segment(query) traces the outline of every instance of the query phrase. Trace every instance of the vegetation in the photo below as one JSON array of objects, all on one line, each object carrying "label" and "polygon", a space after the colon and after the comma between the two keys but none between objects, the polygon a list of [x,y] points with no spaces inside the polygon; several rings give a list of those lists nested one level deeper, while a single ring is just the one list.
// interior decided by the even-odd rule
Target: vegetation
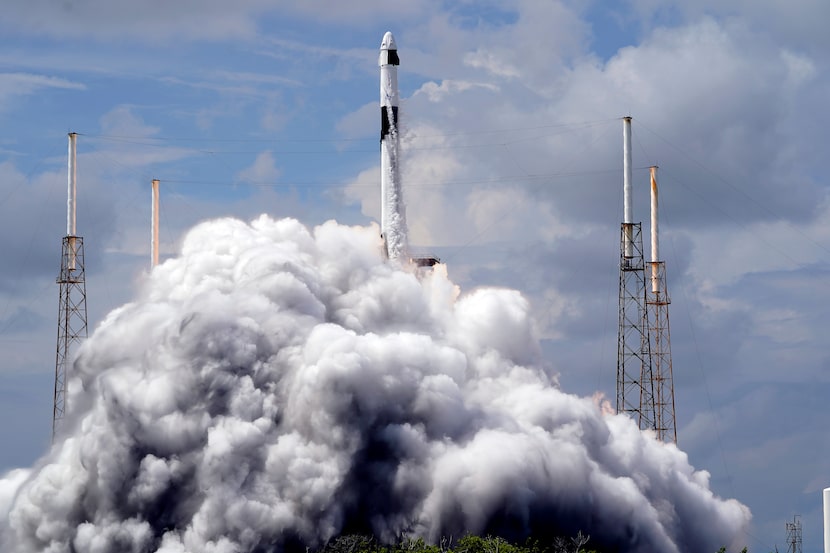
[{"label": "vegetation", "polygon": [[549,544],[543,544],[536,540],[529,539],[522,545],[513,544],[500,537],[467,535],[456,541],[452,538],[444,538],[437,544],[428,544],[422,539],[403,538],[395,544],[389,545],[383,544],[371,537],[362,535],[349,535],[339,537],[325,545],[318,553],[603,553],[597,550],[584,548],[590,538],[580,532],[576,536],[568,538],[556,538]]},{"label": "vegetation", "polygon": [[[372,537],[363,535],[348,535],[339,537],[329,542],[316,553],[604,553],[600,550],[584,548],[591,538],[580,531],[576,536],[566,538],[562,537],[554,538],[551,543],[545,544],[531,538],[521,545],[513,544],[499,537],[467,535],[455,541],[452,537],[441,539],[440,543],[432,545],[426,543],[422,538],[415,539],[403,537],[397,543],[389,545],[381,543]],[[728,553],[726,547],[721,547],[717,553]],[[748,549],[744,547],[740,553],[747,553]]]}]

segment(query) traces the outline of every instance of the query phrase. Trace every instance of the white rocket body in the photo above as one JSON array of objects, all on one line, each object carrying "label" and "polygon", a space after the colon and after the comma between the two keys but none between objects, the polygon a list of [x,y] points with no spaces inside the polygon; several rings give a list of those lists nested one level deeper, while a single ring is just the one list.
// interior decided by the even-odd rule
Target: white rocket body
[{"label": "white rocket body", "polygon": [[385,253],[389,259],[396,259],[405,256],[407,247],[405,212],[403,202],[400,178],[398,118],[399,95],[397,73],[399,62],[395,41],[391,32],[386,32],[381,43],[379,60],[380,76],[381,133],[380,140],[381,162],[381,233],[384,244]]}]

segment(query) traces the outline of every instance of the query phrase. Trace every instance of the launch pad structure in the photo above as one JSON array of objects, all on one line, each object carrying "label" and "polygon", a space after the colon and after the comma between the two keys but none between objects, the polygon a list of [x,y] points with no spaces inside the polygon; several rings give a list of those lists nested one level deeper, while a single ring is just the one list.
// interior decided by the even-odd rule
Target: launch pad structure
[{"label": "launch pad structure", "polygon": [[61,266],[59,275],[56,281],[59,287],[58,323],[52,425],[52,439],[54,439],[66,411],[66,396],[67,372],[74,346],[88,336],[84,246],[83,237],[77,236],[76,225],[77,182],[76,155],[77,133],[69,133],[68,191],[67,212],[67,233],[62,240]]}]

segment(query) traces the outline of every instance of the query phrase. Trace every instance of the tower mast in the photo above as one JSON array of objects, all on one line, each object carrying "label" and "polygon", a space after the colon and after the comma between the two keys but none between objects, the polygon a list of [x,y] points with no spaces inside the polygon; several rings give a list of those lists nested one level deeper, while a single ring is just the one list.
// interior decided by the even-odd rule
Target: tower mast
[{"label": "tower mast", "polygon": [[657,166],[651,166],[650,171],[651,199],[651,240],[650,285],[646,303],[648,308],[649,334],[651,341],[651,350],[655,412],[655,429],[659,440],[677,442],[670,333],[668,307],[671,302],[667,290],[665,262],[660,260],[659,245]]},{"label": "tower mast", "polygon": [[646,292],[641,223],[633,223],[631,195],[631,117],[623,117],[624,157],[624,219],[621,225],[620,242],[620,254],[617,377],[616,384],[616,409],[618,413],[627,413],[636,419],[641,429],[655,429],[655,407],[649,333],[646,308]]},{"label": "tower mast", "polygon": [[151,188],[151,268],[158,265],[159,259],[159,179],[152,179]]},{"label": "tower mast", "polygon": [[61,272],[56,280],[59,286],[58,325],[53,405],[52,438],[54,439],[66,410],[66,395],[67,369],[74,344],[87,337],[87,315],[83,237],[77,236],[76,219],[77,197],[77,183],[76,156],[77,133],[69,133],[68,166],[67,233],[62,239]]},{"label": "tower mast", "polygon": [[802,553],[802,527],[798,515],[794,515],[792,523],[786,523],[787,541],[787,547],[788,545],[787,553]]}]

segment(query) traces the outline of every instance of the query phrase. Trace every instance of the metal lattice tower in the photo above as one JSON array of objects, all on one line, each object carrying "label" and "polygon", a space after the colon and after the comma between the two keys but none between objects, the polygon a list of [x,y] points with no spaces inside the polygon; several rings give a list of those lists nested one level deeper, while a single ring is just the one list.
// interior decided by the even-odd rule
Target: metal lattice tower
[{"label": "metal lattice tower", "polygon": [[631,117],[623,117],[624,210],[620,241],[619,310],[618,345],[616,391],[616,409],[618,413],[627,413],[637,420],[640,429],[655,429],[655,414],[653,382],[648,322],[647,318],[645,276],[641,224],[633,222],[632,207]]},{"label": "metal lattice tower", "polygon": [[648,263],[650,278],[650,285],[646,300],[650,341],[650,352],[652,364],[655,416],[655,427],[657,438],[663,441],[677,442],[670,333],[668,306],[671,303],[667,288],[665,262],[659,260],[658,215],[657,167],[650,167],[651,200],[651,247],[652,261]]},{"label": "metal lattice tower", "polygon": [[671,302],[666,288],[665,263],[660,261],[647,263],[651,270],[652,287],[647,297],[649,333],[651,344],[650,350],[652,365],[655,414],[655,429],[659,440],[677,443],[675,419],[674,395],[668,307]]},{"label": "metal lattice tower", "polygon": [[[616,409],[618,413],[626,412],[637,420],[640,429],[654,429],[655,424],[653,380],[646,306],[644,262],[642,252],[641,223],[623,223],[621,227],[621,252],[619,286],[619,316],[616,396]],[[626,255],[626,249],[630,250],[631,256]]]},{"label": "metal lattice tower", "polygon": [[83,238],[75,236],[65,236],[62,241],[61,271],[57,281],[59,288],[58,328],[52,430],[54,436],[64,415],[66,406],[66,388],[67,366],[70,362],[73,346],[88,336]]},{"label": "metal lattice tower", "polygon": [[52,432],[54,438],[66,411],[66,399],[67,367],[71,361],[72,347],[88,336],[85,276],[85,263],[83,238],[76,235],[76,222],[75,218],[76,208],[76,133],[69,133],[69,144],[68,197],[67,208],[67,234],[62,240],[62,249],[60,275],[56,280],[59,286],[58,328],[57,337]]},{"label": "metal lattice tower", "polygon": [[802,530],[801,523],[797,515],[793,519],[792,523],[786,523],[787,539],[788,548],[786,553],[802,553]]}]

